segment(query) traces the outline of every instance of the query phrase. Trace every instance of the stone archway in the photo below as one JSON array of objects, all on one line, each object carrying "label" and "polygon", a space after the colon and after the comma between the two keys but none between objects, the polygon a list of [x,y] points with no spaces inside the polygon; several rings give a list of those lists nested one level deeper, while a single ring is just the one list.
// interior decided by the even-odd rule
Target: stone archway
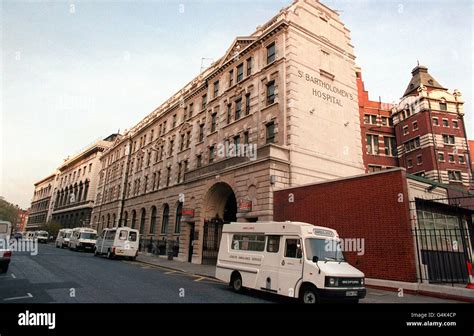
[{"label": "stone archway", "polygon": [[216,264],[219,247],[224,223],[236,221],[237,207],[236,196],[231,186],[224,182],[218,182],[209,189],[204,199],[204,223],[203,234],[202,257],[202,264]]}]

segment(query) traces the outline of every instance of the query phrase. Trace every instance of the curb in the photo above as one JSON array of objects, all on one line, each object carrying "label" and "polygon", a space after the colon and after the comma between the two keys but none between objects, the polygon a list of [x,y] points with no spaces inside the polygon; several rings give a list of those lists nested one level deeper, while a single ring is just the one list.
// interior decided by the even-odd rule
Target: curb
[{"label": "curb", "polygon": [[196,273],[188,271],[181,269],[168,266],[166,266],[156,263],[150,262],[152,261],[147,261],[140,259],[137,257],[136,261],[146,264],[150,265],[155,266],[161,267],[169,270],[182,272],[183,273],[190,274],[203,277],[210,278],[217,280],[218,280],[215,276],[207,275],[199,273]]}]

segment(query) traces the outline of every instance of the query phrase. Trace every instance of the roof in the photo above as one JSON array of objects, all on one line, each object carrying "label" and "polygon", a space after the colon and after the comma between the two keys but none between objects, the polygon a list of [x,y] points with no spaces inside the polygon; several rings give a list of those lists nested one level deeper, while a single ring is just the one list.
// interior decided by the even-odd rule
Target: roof
[{"label": "roof", "polygon": [[468,195],[473,195],[474,197],[474,193],[458,187],[447,184],[440,183],[420,176],[411,174],[407,174],[407,178],[413,180],[424,183],[432,185],[434,187],[438,187],[455,191],[467,194]]},{"label": "roof", "polygon": [[410,94],[416,90],[422,85],[426,87],[447,90],[428,73],[428,69],[426,66],[418,65],[412,71],[412,77],[408,86],[403,96],[404,97]]}]

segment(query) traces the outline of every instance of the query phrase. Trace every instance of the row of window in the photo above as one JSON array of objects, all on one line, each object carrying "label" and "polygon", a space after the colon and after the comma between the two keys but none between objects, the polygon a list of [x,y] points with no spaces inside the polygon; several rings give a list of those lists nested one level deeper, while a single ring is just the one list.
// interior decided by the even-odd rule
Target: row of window
[{"label": "row of window", "polygon": [[[87,170],[87,166],[82,167],[84,168],[80,168],[76,170],[61,178],[60,182],[60,186],[63,186],[68,184],[77,180],[82,176],[85,176]],[[92,169],[92,163],[90,163],[88,167],[88,172],[91,173]]]},{"label": "row of window", "polygon": [[[374,134],[366,134],[366,153],[370,155],[380,155],[379,144],[379,136]],[[390,137],[384,136],[384,154],[388,156],[397,157],[397,151],[396,140],[394,137]]]},{"label": "row of window", "polygon": [[[366,124],[375,125],[379,125],[378,120],[378,115],[369,114],[365,114],[364,117],[364,123]],[[384,126],[393,126],[393,119],[390,117],[381,116],[380,119],[381,125]]]},{"label": "row of window", "polygon": [[83,184],[81,183],[73,187],[66,187],[65,189],[61,190],[56,193],[56,200],[54,206],[55,208],[72,204],[88,200],[87,199],[89,188],[89,181],[87,181]]},{"label": "row of window", "polygon": [[28,220],[27,225],[32,224],[36,224],[45,223],[46,221],[47,214],[45,212],[44,214],[34,215],[30,215],[28,218]]},{"label": "row of window", "polygon": [[[282,237],[277,235],[249,234],[234,234],[231,243],[231,249],[238,251],[250,251],[261,252],[265,251],[271,253],[278,253],[280,248],[280,241]],[[302,258],[301,248],[300,250],[301,243],[299,239],[291,238],[285,238],[285,244],[284,257],[289,258]]]},{"label": "row of window", "polygon": [[[406,119],[412,115],[413,115],[420,109],[416,106],[418,102],[416,102],[412,104],[407,104],[404,110],[402,111],[401,111],[400,115],[402,119]],[[439,110],[442,111],[447,111],[448,109],[448,105],[445,100],[441,100],[438,104],[439,104]],[[435,107],[434,102],[433,104],[432,102],[431,107]]]},{"label": "row of window", "polygon": [[49,186],[45,188],[42,188],[39,190],[34,191],[34,199],[38,198],[42,198],[47,196],[50,195],[51,189],[51,185],[47,185]]},{"label": "row of window", "polygon": [[[441,162],[446,162],[445,159],[445,155],[443,152],[439,152],[438,155],[438,160]],[[466,162],[464,155],[457,155],[459,164],[465,164]],[[455,154],[448,154],[448,162],[451,163],[456,163],[455,160]]]},{"label": "row of window", "polygon": [[45,200],[32,204],[30,211],[30,212],[34,212],[48,209],[49,204],[49,200],[45,199],[47,200]]},{"label": "row of window", "polygon": [[[442,122],[443,127],[450,127],[449,120],[443,117]],[[433,125],[436,126],[440,126],[439,120],[438,117],[433,117]],[[459,129],[459,124],[458,120],[452,120],[452,127],[457,129],[458,127]]]}]

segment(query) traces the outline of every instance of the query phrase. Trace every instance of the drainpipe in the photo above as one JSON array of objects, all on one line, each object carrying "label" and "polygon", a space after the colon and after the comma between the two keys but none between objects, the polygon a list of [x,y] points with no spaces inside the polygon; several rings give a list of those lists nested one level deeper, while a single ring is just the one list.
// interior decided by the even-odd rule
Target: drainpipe
[{"label": "drainpipe", "polygon": [[132,141],[130,135],[127,140],[128,142],[128,147],[127,151],[128,151],[126,164],[125,169],[125,173],[123,185],[121,195],[120,211],[118,221],[118,227],[122,227],[122,221],[124,209],[125,200],[128,177],[129,172],[129,168],[131,160],[131,154],[132,156],[131,149],[131,145]]}]

